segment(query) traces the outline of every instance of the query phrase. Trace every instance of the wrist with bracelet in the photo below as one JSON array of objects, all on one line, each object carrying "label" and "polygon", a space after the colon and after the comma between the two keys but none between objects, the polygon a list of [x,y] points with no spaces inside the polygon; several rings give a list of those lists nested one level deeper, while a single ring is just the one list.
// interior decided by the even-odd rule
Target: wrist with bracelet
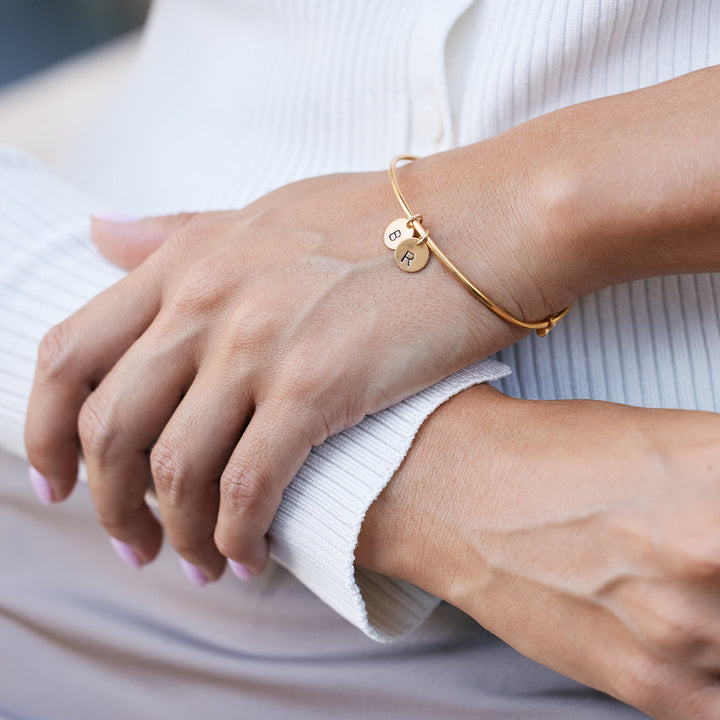
[{"label": "wrist with bracelet", "polygon": [[495,303],[469,280],[441,250],[430,236],[423,224],[424,216],[412,212],[399,186],[396,174],[396,167],[399,162],[416,160],[414,155],[399,155],[393,158],[389,167],[389,177],[393,191],[407,217],[394,220],[389,224],[384,233],[384,244],[393,251],[396,263],[403,271],[412,273],[420,271],[427,265],[431,252],[435,255],[444,267],[477,299],[497,316],[516,327],[535,331],[541,337],[545,336],[569,310],[570,306],[540,321],[526,322],[516,317]]}]

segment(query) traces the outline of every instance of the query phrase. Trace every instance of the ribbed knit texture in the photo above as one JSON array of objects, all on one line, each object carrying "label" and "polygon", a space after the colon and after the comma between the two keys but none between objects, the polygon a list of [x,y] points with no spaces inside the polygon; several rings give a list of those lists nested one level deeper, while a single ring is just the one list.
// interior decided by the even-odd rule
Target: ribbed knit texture
[{"label": "ribbed knit texture", "polygon": [[[76,184],[116,209],[139,214],[241,206],[285,182],[321,173],[385,168],[390,157],[402,151],[425,154],[487,138],[532,117],[572,103],[641,87],[720,61],[720,2],[716,0],[528,0],[522,1],[348,0],[161,0],[155,4],[135,73],[64,172]],[[530,338],[501,354],[516,370],[502,385],[506,391],[531,397],[598,397],[638,404],[718,409],[718,277],[702,276],[647,281],[606,290],[579,303],[547,339]],[[87,227],[70,211],[75,195],[46,200],[54,208],[50,225],[34,217],[30,193],[9,192],[15,206],[28,205],[24,243],[37,234],[59,232],[52,263],[61,261],[66,248],[82,242]],[[68,289],[49,292],[17,278],[9,280],[21,295],[8,291],[3,300],[27,316],[27,341],[73,301],[54,303],[65,291],[76,301],[85,291],[84,278]],[[355,607],[353,621],[378,637],[412,626],[431,604],[413,614],[409,609],[417,599],[412,590],[400,614],[377,603],[374,632],[368,628],[347,584],[344,600],[326,600]],[[356,497],[341,500],[354,508],[342,523],[355,532],[372,492],[364,489]],[[13,448],[19,449],[17,427],[23,403],[3,390],[9,413],[2,432],[14,432]],[[26,383],[31,372],[9,344],[1,357],[12,376]],[[398,458],[415,430],[401,424],[386,437],[396,437]],[[117,272],[87,256],[87,267],[99,274],[98,289]],[[278,553],[289,566],[295,562],[294,547],[277,543]],[[416,427],[427,408],[407,407],[409,422]],[[308,518],[326,503],[329,516],[339,515],[325,499],[306,509]],[[351,568],[346,555],[332,570],[346,577]],[[23,297],[32,291],[37,300],[38,322]],[[320,451],[312,460],[318,468],[328,461]],[[13,169],[1,181],[14,190]],[[331,538],[328,547],[345,546],[346,539]],[[373,441],[372,452],[381,458],[385,449]],[[375,582],[361,577],[366,593]],[[74,263],[69,269],[73,277],[81,273]],[[378,474],[377,490],[387,478]]]}]

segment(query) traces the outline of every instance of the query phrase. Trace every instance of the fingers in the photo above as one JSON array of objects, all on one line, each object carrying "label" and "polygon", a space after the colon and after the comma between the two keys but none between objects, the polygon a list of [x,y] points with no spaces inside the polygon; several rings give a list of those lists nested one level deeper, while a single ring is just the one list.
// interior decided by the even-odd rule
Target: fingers
[{"label": "fingers", "polygon": [[25,440],[29,460],[35,471],[30,475],[36,487],[43,488],[45,501],[61,501],[71,492],[77,477],[79,447],[78,430],[78,417],[81,407],[92,390],[149,324],[156,313],[160,302],[160,284],[146,273],[139,272],[128,276],[98,296],[82,309],[47,333],[40,344],[37,366],[26,419]]},{"label": "fingers", "polygon": [[[209,372],[201,372],[160,436],[151,453],[151,466],[166,536],[179,555],[195,567],[199,584],[219,578],[225,567],[226,561],[215,545],[214,536],[220,497],[219,478],[238,441],[251,408],[249,395],[229,395],[217,376]],[[248,385],[239,383],[240,388]]]},{"label": "fingers", "polygon": [[131,270],[139,265],[172,235],[184,227],[196,216],[192,213],[183,213],[174,215],[144,218],[136,220],[119,216],[92,216],[92,239],[100,251],[108,260],[125,269]]},{"label": "fingers", "polygon": [[231,566],[236,574],[242,576],[254,574],[263,569],[268,559],[268,545],[265,537],[281,500],[283,491],[300,468],[311,449],[309,426],[303,422],[303,413],[293,413],[275,403],[268,403],[259,406],[231,457],[220,481],[220,507],[215,536],[215,542],[220,552],[232,561]]},{"label": "fingers", "polygon": [[144,502],[144,496],[150,477],[148,450],[171,416],[195,373],[194,359],[186,348],[159,343],[152,327],[121,359],[83,405],[79,417],[79,434],[88,473],[88,484],[98,520],[111,537],[131,547],[143,564],[152,560],[160,549],[162,532],[159,524]]}]

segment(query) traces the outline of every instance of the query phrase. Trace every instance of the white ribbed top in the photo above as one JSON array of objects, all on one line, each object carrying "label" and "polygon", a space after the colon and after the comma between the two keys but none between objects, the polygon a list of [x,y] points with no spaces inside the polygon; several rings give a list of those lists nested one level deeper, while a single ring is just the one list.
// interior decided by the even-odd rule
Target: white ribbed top
[{"label": "white ribbed top", "polygon": [[[66,178],[111,208],[139,214],[242,206],[280,184],[319,173],[381,169],[398,152],[426,154],[491,136],[527,119],[569,104],[652,84],[720,61],[720,0],[479,0],[305,0],[158,0],[154,5],[135,72],[64,171]],[[536,397],[604,397],[639,404],[719,409],[717,359],[720,355],[717,277],[703,276],[648,281],[606,290],[579,303],[547,339],[529,338],[501,355],[516,371],[502,386],[509,392]],[[383,431],[358,431],[352,441],[332,440],[316,452],[301,472],[318,479],[292,485],[275,526],[276,555],[318,594],[376,638],[388,638],[422,619],[433,602],[412,588],[388,584],[391,602],[382,602],[376,579],[360,578],[372,598],[370,627],[352,575],[352,547],[365,509],[393,472],[421,420],[444,396],[486,376],[478,369],[403,405],[401,411],[373,419]],[[19,431],[34,344],[47,326],[119,275],[88,248],[84,214],[95,206],[62,188],[26,161],[6,153],[0,173],[0,250],[12,260],[1,268],[0,336],[0,429],[7,445],[21,452]],[[305,491],[320,493],[304,501]]]}]

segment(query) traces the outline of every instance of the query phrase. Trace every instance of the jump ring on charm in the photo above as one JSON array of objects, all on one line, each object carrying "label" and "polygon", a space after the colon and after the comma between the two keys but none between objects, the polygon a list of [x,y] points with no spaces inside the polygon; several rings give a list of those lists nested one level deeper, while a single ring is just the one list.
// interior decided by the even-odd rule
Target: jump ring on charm
[{"label": "jump ring on charm", "polygon": [[407,227],[409,228],[413,228],[414,230],[414,223],[417,222],[422,223],[423,219],[423,218],[422,214],[414,214],[410,216],[407,222]]},{"label": "jump ring on charm", "polygon": [[429,236],[429,232],[426,230],[422,236],[416,240],[415,244],[417,245],[421,245],[422,244],[427,240]]}]

